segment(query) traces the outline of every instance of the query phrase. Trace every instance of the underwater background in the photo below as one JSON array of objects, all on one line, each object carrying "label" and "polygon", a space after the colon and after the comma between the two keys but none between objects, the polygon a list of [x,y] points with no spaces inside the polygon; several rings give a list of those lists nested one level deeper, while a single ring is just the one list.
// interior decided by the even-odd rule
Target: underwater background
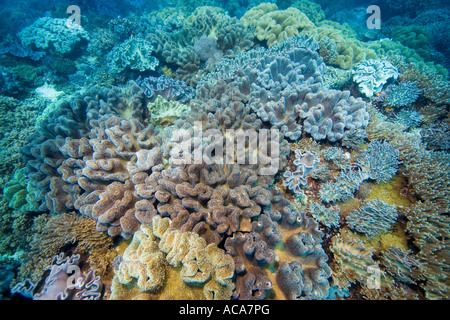
[{"label": "underwater background", "polygon": [[[151,0],[1,1],[0,11],[0,175],[2,191],[0,197],[0,295],[1,299],[122,299],[215,299],[219,300],[290,299],[449,299],[450,120],[449,53],[449,5],[447,1],[255,0]],[[263,129],[277,129],[278,141],[267,148],[265,157],[277,160],[276,170],[267,175],[267,161],[179,163],[181,155],[191,159],[199,147],[209,151],[209,159],[223,160],[218,150],[234,139],[229,132],[259,132]],[[249,135],[243,146],[247,160],[264,152],[250,147],[263,142],[261,135]],[[194,135],[198,127],[220,133],[226,140]],[[180,131],[193,135],[194,139],[179,137]]]}]

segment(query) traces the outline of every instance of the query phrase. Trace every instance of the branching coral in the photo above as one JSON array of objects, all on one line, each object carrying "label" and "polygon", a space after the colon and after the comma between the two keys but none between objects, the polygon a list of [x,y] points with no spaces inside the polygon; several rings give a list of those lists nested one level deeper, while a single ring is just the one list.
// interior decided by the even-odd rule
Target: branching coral
[{"label": "branching coral", "polygon": [[339,176],[335,180],[337,181],[329,181],[321,185],[319,192],[320,200],[326,203],[342,201],[346,200],[354,196],[355,191],[358,190],[361,183],[368,178],[368,172],[356,169],[349,169],[351,170],[342,171]]},{"label": "branching coral", "polygon": [[350,228],[365,234],[370,238],[372,238],[377,235],[388,231],[396,221],[398,215],[396,206],[387,205],[384,201],[377,199],[373,199],[363,204],[359,211],[353,209],[347,217],[346,220]]},{"label": "branching coral", "polygon": [[316,202],[310,204],[308,209],[312,216],[318,221],[330,228],[332,227],[339,228],[339,222],[340,218],[339,214],[340,212],[339,207],[333,206],[328,207]]},{"label": "branching coral", "polygon": [[375,180],[379,183],[388,181],[395,175],[398,169],[398,165],[402,162],[398,161],[399,151],[396,149],[386,141],[373,140],[369,143],[368,147],[357,156],[357,164],[363,171],[367,172],[370,179]]},{"label": "branching coral", "polygon": [[398,85],[392,84],[387,87],[385,91],[375,98],[374,101],[380,101],[383,105],[387,105],[396,108],[403,107],[415,102],[418,98],[422,91],[423,90],[418,89],[416,85],[412,82],[402,82]]}]

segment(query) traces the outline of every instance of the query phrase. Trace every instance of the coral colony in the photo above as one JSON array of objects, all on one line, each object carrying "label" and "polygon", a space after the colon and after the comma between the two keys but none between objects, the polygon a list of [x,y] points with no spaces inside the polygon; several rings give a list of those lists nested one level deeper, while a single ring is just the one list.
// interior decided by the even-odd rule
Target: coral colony
[{"label": "coral colony", "polygon": [[[4,22],[0,28],[0,129],[1,153],[0,296],[4,299],[67,300],[171,300],[182,299],[203,300],[404,299],[449,299],[448,241],[450,200],[450,139],[447,24],[450,12],[444,1],[395,2],[383,0],[376,2],[384,9],[382,28],[366,28],[366,6],[347,7],[344,1],[313,0],[279,1],[203,1],[81,1],[79,7],[65,1],[47,1],[45,6],[36,1],[22,0],[0,8]],[[212,312],[187,305],[183,313]]]}]

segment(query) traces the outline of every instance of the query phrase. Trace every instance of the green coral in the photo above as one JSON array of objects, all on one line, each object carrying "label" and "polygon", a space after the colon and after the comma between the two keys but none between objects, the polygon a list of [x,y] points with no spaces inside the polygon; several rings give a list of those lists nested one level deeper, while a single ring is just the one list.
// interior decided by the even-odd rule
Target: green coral
[{"label": "green coral", "polygon": [[368,47],[364,42],[358,40],[355,32],[346,24],[342,25],[336,22],[325,20],[317,24],[317,28],[310,31],[306,30],[303,32],[313,36],[320,45],[320,53],[324,60],[327,64],[347,70],[351,69],[359,62],[369,59],[376,59],[377,57],[376,51]]},{"label": "green coral", "polygon": [[298,9],[306,15],[313,23],[317,23],[321,21],[325,20],[325,14],[320,5],[314,2],[312,2],[308,0],[300,0],[293,3],[292,3],[291,7],[297,8]]},{"label": "green coral", "polygon": [[285,10],[278,10],[277,4],[269,3],[263,3],[246,12],[246,13],[241,19],[245,26],[255,27],[255,34],[258,40],[263,41],[267,41],[267,46],[270,47],[275,44],[299,35],[302,30],[314,28],[314,24],[309,20],[307,16],[298,9],[291,7]]},{"label": "green coral", "polygon": [[162,96],[158,95],[158,96],[154,102],[147,105],[150,115],[150,119],[153,125],[159,125],[164,126],[169,124],[173,124],[182,114],[190,111],[190,107],[187,106],[176,101],[169,101],[165,100]]},{"label": "green coral", "polygon": [[8,181],[3,191],[4,196],[8,202],[9,207],[18,210],[22,212],[27,211],[29,207],[26,200],[27,192],[26,188],[27,186],[27,176],[25,170],[27,169],[23,168],[16,171],[13,178]]}]

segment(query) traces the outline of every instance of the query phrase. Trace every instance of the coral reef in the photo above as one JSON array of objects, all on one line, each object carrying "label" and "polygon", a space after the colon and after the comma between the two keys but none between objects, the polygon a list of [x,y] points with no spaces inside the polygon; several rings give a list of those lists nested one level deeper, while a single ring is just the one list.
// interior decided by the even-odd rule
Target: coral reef
[{"label": "coral reef", "polygon": [[33,0],[26,15],[20,4],[0,9],[5,24],[0,45],[0,179],[3,187],[0,196],[0,297],[7,299],[197,299],[234,300],[385,299],[448,299],[448,229],[450,205],[449,111],[448,52],[445,27],[450,11],[422,1],[417,6],[380,2],[393,10],[383,17],[383,28],[370,30],[363,26],[367,19],[365,6],[339,7],[343,2],[242,0],[224,1],[164,0],[157,3],[142,1],[82,1],[81,25],[64,18],[66,5],[55,0],[44,4]]}]

